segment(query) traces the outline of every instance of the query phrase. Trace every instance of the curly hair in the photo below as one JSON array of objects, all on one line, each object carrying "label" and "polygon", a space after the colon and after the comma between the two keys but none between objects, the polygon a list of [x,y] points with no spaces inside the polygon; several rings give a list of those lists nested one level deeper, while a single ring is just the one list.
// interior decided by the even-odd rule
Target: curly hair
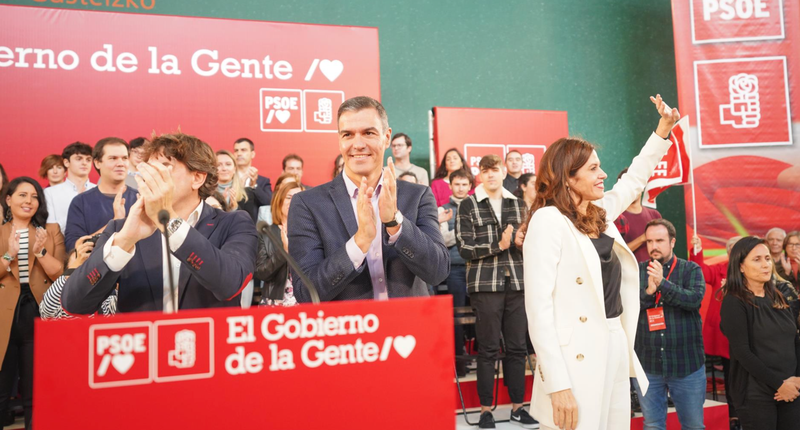
[{"label": "curly hair", "polygon": [[205,199],[210,196],[216,191],[218,180],[216,156],[211,146],[196,137],[178,132],[174,134],[165,134],[154,137],[145,146],[144,160],[148,160],[153,154],[161,154],[170,159],[184,163],[190,172],[201,172],[207,175],[204,183],[198,190],[201,199]]}]

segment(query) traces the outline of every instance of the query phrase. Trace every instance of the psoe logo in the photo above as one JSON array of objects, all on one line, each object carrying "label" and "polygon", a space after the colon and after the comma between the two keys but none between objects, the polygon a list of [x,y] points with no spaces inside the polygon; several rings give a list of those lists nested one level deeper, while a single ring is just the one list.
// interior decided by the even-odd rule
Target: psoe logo
[{"label": "psoe logo", "polygon": [[99,324],[91,326],[89,332],[90,341],[89,358],[89,384],[91,388],[100,388],[147,384],[152,381],[150,353],[151,347],[151,322],[132,322],[131,323]]}]

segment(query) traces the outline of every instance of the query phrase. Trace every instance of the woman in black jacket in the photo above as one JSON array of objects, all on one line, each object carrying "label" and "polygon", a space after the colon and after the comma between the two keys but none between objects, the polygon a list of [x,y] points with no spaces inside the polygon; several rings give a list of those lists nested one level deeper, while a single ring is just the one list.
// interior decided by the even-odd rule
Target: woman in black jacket
[{"label": "woman in black jacket", "polygon": [[742,239],[732,248],[727,276],[723,291],[724,296],[721,308],[721,330],[729,339],[731,364],[730,373],[730,383],[731,397],[739,416],[742,428],[749,430],[781,430],[796,429],[800,418],[800,402],[794,402],[800,395],[800,339],[798,335],[798,322],[772,276],[773,264],[766,241],[753,235]]},{"label": "woman in black jacket", "polygon": [[[297,304],[293,291],[287,261],[279,251],[275,249],[269,238],[262,234],[259,238],[259,246],[256,264],[256,277],[264,281],[261,305],[274,305],[291,306]],[[274,192],[271,207],[273,224],[268,227],[275,236],[281,237],[283,247],[288,253],[287,226],[287,219],[290,203],[293,195],[303,190],[302,186],[295,181],[286,179]]]}]

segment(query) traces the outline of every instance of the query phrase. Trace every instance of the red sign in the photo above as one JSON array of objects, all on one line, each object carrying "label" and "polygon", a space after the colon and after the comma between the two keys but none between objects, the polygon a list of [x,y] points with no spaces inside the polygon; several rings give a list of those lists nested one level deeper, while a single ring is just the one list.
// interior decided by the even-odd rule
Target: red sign
[{"label": "red sign", "polygon": [[[152,426],[156,416],[159,428],[209,428],[209,423],[219,423],[222,410],[225,422],[217,427],[303,429],[330,427],[331,420],[345,420],[349,429],[372,429],[378,423],[382,429],[428,428],[454,429],[452,304],[449,298],[422,298],[381,301],[344,302],[283,308],[222,309],[186,311],[178,314],[134,313],[105,318],[36,322],[36,335],[34,419],[39,429],[81,428],[106,429],[110,420],[118,430],[138,430]],[[88,415],[86,405],[107,405],[109,401],[129,411],[121,420],[119,408],[94,407]],[[355,413],[342,413],[356,405]]]},{"label": "red sign", "polygon": [[656,208],[656,197],[662,192],[671,186],[689,183],[690,179],[690,171],[691,165],[687,147],[687,143],[689,128],[689,117],[683,117],[674,127],[669,137],[673,144],[670,147],[666,154],[661,159],[645,187],[642,201],[642,205],[653,208]]},{"label": "red sign", "polygon": [[692,41],[696,44],[741,41],[754,41],[783,39],[785,35],[783,12],[783,0],[691,0]]},{"label": "red sign", "polygon": [[[697,233],[703,241],[703,249],[711,253],[723,251],[726,241],[733,236],[764,235],[771,227],[780,227],[788,231],[800,229],[800,155],[797,138],[791,131],[797,124],[800,77],[800,3],[771,0],[706,0],[694,1],[676,0],[672,2],[679,106],[681,113],[691,119],[686,144],[691,148],[693,168],[693,187],[686,189],[687,220],[693,220],[691,210],[696,211],[696,222],[688,221],[687,235]],[[704,17],[705,6],[709,24],[713,22],[714,33],[701,33],[698,24]],[[733,39],[747,37],[746,44]]]},{"label": "red sign", "polygon": [[718,147],[788,145],[792,144],[791,119],[789,104],[789,86],[785,57],[763,57],[758,58],[724,59],[699,61],[695,62],[695,72],[698,138],[699,147],[710,146]]},{"label": "red sign", "polygon": [[26,149],[4,154],[2,162],[11,178],[21,175],[35,176],[42,158],[51,153],[60,154],[64,146],[77,140],[93,144],[103,137],[116,136],[126,139],[180,130],[199,137],[216,149],[232,149],[234,140],[246,136],[255,142],[257,155],[253,162],[263,176],[278,177],[283,156],[293,152],[305,159],[303,182],[313,185],[328,181],[332,163],[338,153],[335,112],[343,100],[360,94],[380,98],[378,28],[349,27],[99,12],[0,5],[0,113],[0,141],[9,147]]},{"label": "red sign", "polygon": [[535,173],[538,169],[538,163],[547,147],[556,140],[568,135],[567,113],[559,111],[518,110],[434,107],[433,121],[435,157],[437,165],[448,150],[454,148],[463,154],[471,171],[476,178],[479,172],[478,167],[481,157],[493,153],[504,159],[509,150],[518,150],[523,156],[523,172]]}]

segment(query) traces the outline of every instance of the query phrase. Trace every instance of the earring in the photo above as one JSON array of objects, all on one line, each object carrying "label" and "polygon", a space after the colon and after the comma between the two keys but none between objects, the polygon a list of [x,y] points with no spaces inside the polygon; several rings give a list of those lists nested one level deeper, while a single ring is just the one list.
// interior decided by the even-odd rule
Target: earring
[{"label": "earring", "polygon": [[12,219],[12,215],[10,207],[8,207],[4,218],[4,222],[7,222],[11,220]]}]

